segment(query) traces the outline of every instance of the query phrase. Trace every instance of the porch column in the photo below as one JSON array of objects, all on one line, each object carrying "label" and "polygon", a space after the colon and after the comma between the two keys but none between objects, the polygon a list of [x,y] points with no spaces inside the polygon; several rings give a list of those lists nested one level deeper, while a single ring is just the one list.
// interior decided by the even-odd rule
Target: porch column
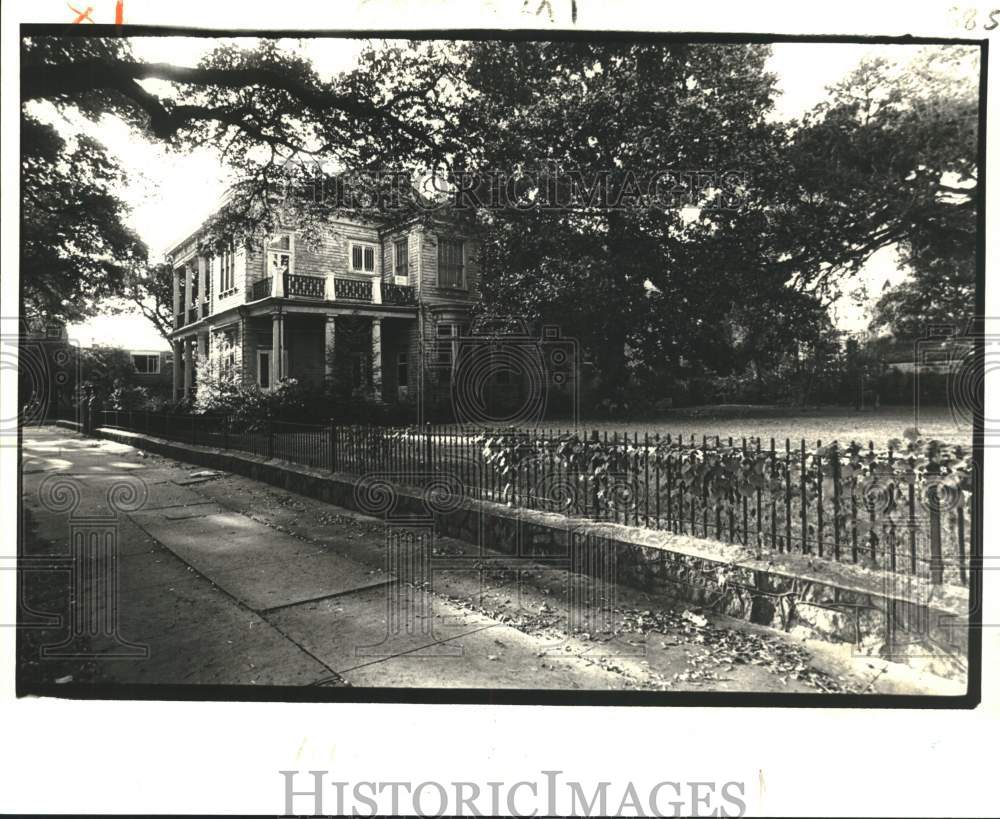
[{"label": "porch column", "polygon": [[285,317],[283,313],[275,310],[272,314],[272,340],[271,363],[271,384],[272,390],[287,373],[287,367],[285,343]]},{"label": "porch column", "polygon": [[255,363],[249,360],[251,353],[249,341],[250,325],[246,306],[241,305],[237,307],[239,318],[237,325],[237,373],[239,382],[246,385],[255,383]]},{"label": "porch column", "polygon": [[372,363],[372,385],[377,400],[382,400],[382,355],[381,322],[381,318],[372,318],[371,323]]},{"label": "porch column", "polygon": [[[175,268],[172,272],[173,296],[173,310],[172,325],[178,330],[177,316],[181,311],[180,307],[181,299],[180,276],[183,274]],[[175,356],[175,362],[179,362],[179,357]]]},{"label": "porch column", "polygon": [[187,311],[193,306],[197,306],[193,301],[193,297],[196,280],[196,265],[189,262],[185,267],[187,279],[184,310],[185,320],[187,324]]},{"label": "porch column", "polygon": [[190,338],[182,339],[183,350],[184,372],[183,376],[184,382],[183,388],[184,392],[184,397],[187,398],[191,396],[193,392],[193,352]]},{"label": "porch column", "polygon": [[199,255],[197,259],[198,265],[199,289],[199,295],[198,318],[201,319],[201,304],[207,302],[209,290],[209,283],[211,272],[208,258],[204,256]]},{"label": "porch column", "polygon": [[335,373],[336,316],[329,314],[325,318],[324,350],[325,376],[327,380],[332,380]]},{"label": "porch column", "polygon": [[[183,348],[181,342],[175,341],[171,344],[173,352],[172,381],[173,395],[174,401],[179,400],[182,396],[183,385],[182,364]],[[175,275],[175,292],[177,281]]]},{"label": "porch column", "polygon": [[196,367],[196,387],[200,384],[207,383],[213,376],[213,368],[210,344],[210,336],[209,332],[199,333],[196,337],[196,352],[200,366]]}]

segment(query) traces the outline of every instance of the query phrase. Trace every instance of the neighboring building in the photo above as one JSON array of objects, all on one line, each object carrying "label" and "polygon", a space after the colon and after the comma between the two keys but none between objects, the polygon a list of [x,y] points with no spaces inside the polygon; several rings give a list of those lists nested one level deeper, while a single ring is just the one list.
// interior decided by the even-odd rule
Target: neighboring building
[{"label": "neighboring building", "polygon": [[881,361],[885,369],[902,373],[945,374],[952,373],[962,367],[971,349],[971,340],[947,338],[941,339],[932,338],[915,340],[897,339],[887,339],[881,352]]},{"label": "neighboring building", "polygon": [[336,379],[352,390],[369,391],[379,401],[414,399],[428,371],[434,379],[447,381],[456,358],[458,340],[469,323],[470,310],[479,297],[479,271],[476,246],[471,237],[443,222],[430,227],[415,221],[395,227],[348,219],[332,219],[317,246],[310,246],[292,231],[273,236],[260,250],[237,249],[213,256],[198,253],[198,231],[174,246],[167,255],[174,268],[173,390],[175,398],[190,397],[208,380],[228,376],[269,390],[286,377],[313,384]]},{"label": "neighboring building", "polygon": [[141,349],[127,351],[131,359],[136,375],[136,383],[152,390],[156,393],[169,393],[172,384],[173,356],[169,351]]},{"label": "neighboring building", "polygon": [[168,368],[171,360],[169,352],[152,350],[128,350],[133,365],[139,378],[153,378],[161,376]]}]

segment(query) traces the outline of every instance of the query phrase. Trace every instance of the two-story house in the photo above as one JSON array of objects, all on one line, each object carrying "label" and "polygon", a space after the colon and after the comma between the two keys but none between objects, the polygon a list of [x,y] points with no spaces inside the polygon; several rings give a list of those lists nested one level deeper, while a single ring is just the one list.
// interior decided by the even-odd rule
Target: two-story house
[{"label": "two-story house", "polygon": [[343,218],[330,221],[318,242],[307,243],[293,231],[272,236],[263,248],[251,250],[239,247],[210,256],[199,251],[198,231],[174,246],[168,254],[174,273],[173,387],[175,398],[190,397],[208,380],[227,376],[269,390],[286,377],[313,384],[339,379],[386,402],[417,397],[429,370],[446,376],[456,357],[454,347],[480,291],[476,247],[469,236],[443,222],[385,225]]}]

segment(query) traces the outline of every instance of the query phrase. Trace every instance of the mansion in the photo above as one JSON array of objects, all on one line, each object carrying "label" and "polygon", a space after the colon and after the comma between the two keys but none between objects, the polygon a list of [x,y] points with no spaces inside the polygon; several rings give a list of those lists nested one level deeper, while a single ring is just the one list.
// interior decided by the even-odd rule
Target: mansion
[{"label": "mansion", "polygon": [[330,220],[318,242],[307,243],[293,231],[272,236],[264,246],[209,255],[199,250],[200,231],[188,236],[167,252],[173,271],[174,324],[170,339],[173,349],[173,398],[193,398],[210,379],[230,378],[268,391],[288,377],[311,385],[334,381],[352,391],[359,390],[379,401],[392,402],[416,399],[428,366],[446,374],[454,364],[458,339],[469,323],[470,309],[479,298],[479,272],[476,247],[469,237],[443,223],[430,225],[415,221],[391,227],[343,218]]}]

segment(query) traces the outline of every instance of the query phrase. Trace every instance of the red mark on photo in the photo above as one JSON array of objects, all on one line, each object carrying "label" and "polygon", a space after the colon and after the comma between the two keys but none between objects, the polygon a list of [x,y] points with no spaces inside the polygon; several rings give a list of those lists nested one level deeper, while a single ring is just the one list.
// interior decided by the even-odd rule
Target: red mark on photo
[{"label": "red mark on photo", "polygon": [[90,15],[94,8],[88,5],[82,12],[71,4],[67,2],[67,5],[72,12],[77,15],[73,22],[75,24],[80,24],[86,21],[87,22],[94,23],[94,22]]}]

